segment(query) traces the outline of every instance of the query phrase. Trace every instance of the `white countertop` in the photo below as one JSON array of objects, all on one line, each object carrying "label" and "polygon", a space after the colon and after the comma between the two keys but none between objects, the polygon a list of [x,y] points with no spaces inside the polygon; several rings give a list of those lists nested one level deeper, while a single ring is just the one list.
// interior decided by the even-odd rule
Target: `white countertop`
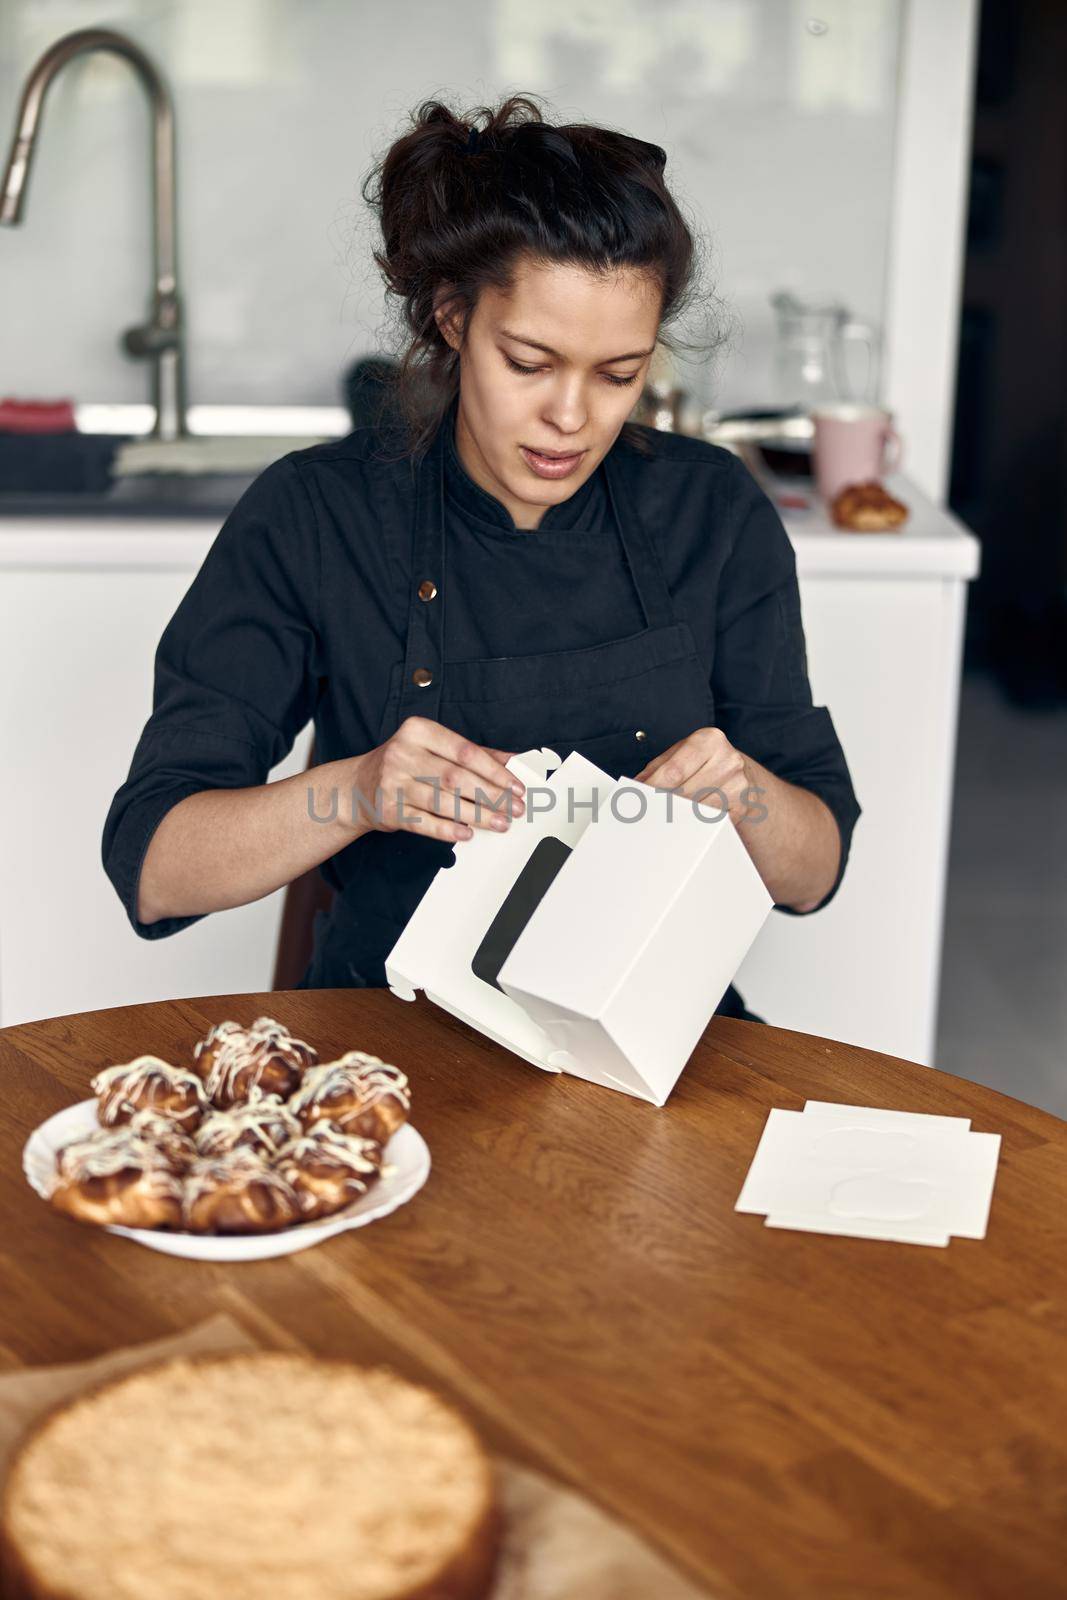
[{"label": "white countertop", "polygon": [[798,573],[802,575],[889,577],[953,577],[972,580],[979,572],[981,549],[978,539],[952,512],[938,506],[903,475],[895,474],[884,479],[887,490],[909,508],[910,515],[898,532],[860,533],[840,529],[832,523],[821,499],[804,484],[780,481],[765,488],[777,504],[776,488],[789,495],[808,499],[810,509],[802,510],[778,503],[779,513],[796,551]]},{"label": "white countertop", "polygon": [[[933,577],[973,578],[980,568],[979,540],[953,515],[932,502],[901,474],[886,479],[886,488],[909,507],[911,515],[900,531],[888,533],[851,533],[834,527],[814,494],[809,510],[778,506],[796,552],[800,576]],[[0,517],[0,569],[125,570],[184,570],[192,574],[198,568],[219,528],[221,519],[58,515]],[[780,483],[783,492],[805,496],[804,484]]]}]

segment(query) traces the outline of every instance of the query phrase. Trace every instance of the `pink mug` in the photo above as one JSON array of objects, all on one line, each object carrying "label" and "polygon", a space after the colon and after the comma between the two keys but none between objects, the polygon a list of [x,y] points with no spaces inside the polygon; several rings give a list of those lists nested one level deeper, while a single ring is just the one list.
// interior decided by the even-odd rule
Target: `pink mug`
[{"label": "pink mug", "polygon": [[847,485],[884,478],[884,474],[898,470],[902,457],[902,445],[888,411],[876,406],[859,403],[831,402],[813,408],[815,476],[819,492],[828,503]]}]

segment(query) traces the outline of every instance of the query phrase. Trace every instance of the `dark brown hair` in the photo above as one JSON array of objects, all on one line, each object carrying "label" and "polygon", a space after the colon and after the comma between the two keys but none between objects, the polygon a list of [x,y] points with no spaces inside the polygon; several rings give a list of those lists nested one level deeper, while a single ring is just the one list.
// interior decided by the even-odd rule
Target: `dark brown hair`
[{"label": "dark brown hair", "polygon": [[[363,181],[362,196],[378,215],[382,240],[373,257],[401,308],[405,345],[389,403],[405,422],[407,452],[416,457],[426,448],[459,387],[459,354],[443,337],[434,314],[443,287],[451,286],[447,304],[463,328],[485,285],[507,290],[518,259],[577,263],[600,273],[626,268],[652,273],[662,287],[660,329],[688,306],[695,287],[697,249],[694,235],[664,181],[665,150],[626,134],[587,124],[550,125],[533,97],[515,94],[497,106],[458,115],[438,100],[425,100],[411,115],[409,129],[397,138]],[[632,443],[647,450],[640,430],[627,428]]]}]

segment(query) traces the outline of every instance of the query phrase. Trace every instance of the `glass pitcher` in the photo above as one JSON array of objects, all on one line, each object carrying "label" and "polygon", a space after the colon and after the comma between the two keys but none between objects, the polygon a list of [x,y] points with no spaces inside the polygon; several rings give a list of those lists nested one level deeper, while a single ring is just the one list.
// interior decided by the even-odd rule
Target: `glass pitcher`
[{"label": "glass pitcher", "polygon": [[[880,379],[880,335],[873,325],[853,319],[847,309],[831,296],[802,300],[788,291],[778,291],[770,297],[777,317],[774,369],[777,394],[773,397],[784,407],[810,412],[814,406],[830,401],[877,402]],[[865,360],[850,359],[851,348],[858,344],[865,348]],[[856,380],[856,367],[860,368],[860,382]]]}]

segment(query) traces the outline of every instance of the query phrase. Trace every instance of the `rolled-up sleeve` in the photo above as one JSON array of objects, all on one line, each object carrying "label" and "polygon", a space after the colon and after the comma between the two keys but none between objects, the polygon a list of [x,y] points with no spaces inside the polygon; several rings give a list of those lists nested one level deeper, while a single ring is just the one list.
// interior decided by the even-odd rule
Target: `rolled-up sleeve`
[{"label": "rolled-up sleeve", "polygon": [[854,828],[861,813],[845,757],[828,708],[814,705],[809,680],[794,549],[775,508],[739,459],[734,464],[730,522],[736,535],[721,577],[712,683],[718,723],[732,744],[779,777],[817,795],[834,815],[842,843],[836,880],[821,901],[807,913],[781,904],[774,908],[792,915],[809,915],[827,905],[836,893],[845,872]]},{"label": "rolled-up sleeve", "polygon": [[114,796],[102,832],[102,862],[136,933],[147,939],[163,938],[201,919],[202,914],[140,922],[136,910],[140,873],[152,836],[165,814],[184,797],[205,790],[254,786],[265,783],[272,767],[283,759],[314,710],[321,667],[321,642],[317,625],[320,573],[317,529],[312,506],[296,463],[285,457],[255,479],[226,519],[198,572],[163,633],[155,655],[152,711],[137,744],[127,778]]}]

